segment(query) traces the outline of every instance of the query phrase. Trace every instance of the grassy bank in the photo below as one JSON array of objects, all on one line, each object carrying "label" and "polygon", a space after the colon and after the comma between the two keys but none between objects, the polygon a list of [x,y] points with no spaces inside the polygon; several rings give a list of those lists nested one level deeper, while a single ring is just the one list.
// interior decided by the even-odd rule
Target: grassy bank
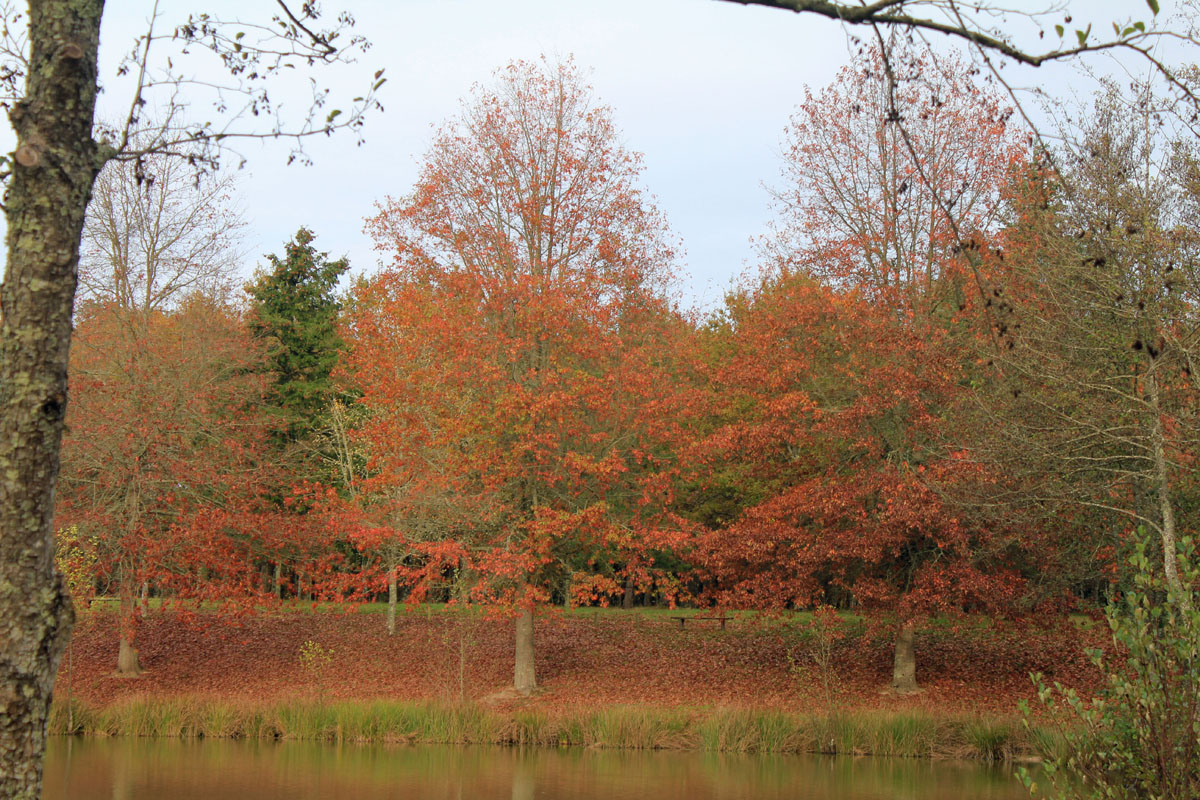
[{"label": "grassy bank", "polygon": [[743,709],[665,709],[635,706],[553,713],[542,710],[497,711],[475,704],[452,705],[427,702],[379,701],[277,701],[258,704],[205,699],[144,697],[127,699],[105,706],[55,704],[49,729],[56,734],[199,738],[291,739],[332,742],[389,742],[643,749],[684,749],[728,752],[849,754],[887,756],[1008,760],[1033,753],[1032,737],[1049,735],[1039,731],[1027,732],[1015,717],[937,716],[922,712],[857,711],[826,716]]}]

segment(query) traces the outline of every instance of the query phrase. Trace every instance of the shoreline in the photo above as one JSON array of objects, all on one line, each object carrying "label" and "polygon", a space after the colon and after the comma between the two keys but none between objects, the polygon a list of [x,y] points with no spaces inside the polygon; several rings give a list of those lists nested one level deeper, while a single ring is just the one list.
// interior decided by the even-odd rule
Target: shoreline
[{"label": "shoreline", "polygon": [[1016,762],[1036,760],[1035,742],[1053,742],[1056,736],[1045,728],[1026,728],[1018,715],[858,709],[819,714],[721,707],[665,708],[643,705],[619,706],[601,710],[488,707],[480,703],[386,700],[325,700],[311,697],[260,702],[193,696],[167,698],[142,696],[96,706],[74,698],[69,709],[57,699],[52,708],[48,731],[53,735],[318,741],[327,743],[492,745],[532,747],[693,751],[768,754],[818,754]]}]

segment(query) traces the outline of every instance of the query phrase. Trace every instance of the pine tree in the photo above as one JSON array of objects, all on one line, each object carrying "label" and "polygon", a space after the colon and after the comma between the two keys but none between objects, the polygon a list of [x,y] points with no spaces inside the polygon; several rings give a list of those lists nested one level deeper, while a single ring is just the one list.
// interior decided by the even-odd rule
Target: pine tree
[{"label": "pine tree", "polygon": [[346,258],[330,261],[327,253],[318,252],[313,246],[314,234],[302,226],[286,246],[283,258],[268,254],[269,269],[258,273],[248,289],[253,301],[251,328],[255,335],[267,341],[268,357],[267,365],[277,377],[268,397],[284,417],[286,441],[295,442],[312,434],[320,425],[319,420],[328,409],[335,395],[331,374],[343,345],[336,327],[340,306],[335,294],[338,279],[350,268]]}]

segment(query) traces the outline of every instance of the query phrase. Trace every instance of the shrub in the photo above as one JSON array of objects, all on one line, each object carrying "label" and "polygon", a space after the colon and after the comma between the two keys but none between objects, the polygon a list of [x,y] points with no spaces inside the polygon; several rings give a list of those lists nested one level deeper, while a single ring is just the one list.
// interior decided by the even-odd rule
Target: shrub
[{"label": "shrub", "polygon": [[[1035,674],[1039,698],[1062,732],[1062,747],[1042,752],[1051,797],[1096,800],[1191,800],[1200,797],[1200,613],[1196,588],[1200,573],[1190,539],[1183,540],[1177,557],[1183,592],[1171,588],[1151,570],[1144,541],[1129,560],[1136,573],[1134,589],[1108,608],[1107,617],[1117,649],[1128,656],[1119,669],[1107,662],[1099,651],[1090,652],[1092,660],[1107,676],[1107,684],[1090,703],[1057,683],[1052,690]],[[1029,773],[1022,771],[1022,778],[1033,795],[1041,790]],[[1026,725],[1031,712],[1024,707]]]}]

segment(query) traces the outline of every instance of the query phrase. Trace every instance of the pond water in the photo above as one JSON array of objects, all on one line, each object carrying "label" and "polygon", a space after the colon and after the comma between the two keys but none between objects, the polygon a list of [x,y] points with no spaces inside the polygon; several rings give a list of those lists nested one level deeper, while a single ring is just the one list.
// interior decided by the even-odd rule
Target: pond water
[{"label": "pond water", "polygon": [[958,762],[895,759],[725,755],[700,753],[563,750],[433,746],[339,746],[289,742],[196,741],[51,737],[48,747],[44,799],[197,800],[346,798],[352,800],[391,798],[510,800],[599,800],[603,798],[676,800],[1019,800],[1028,796],[1009,768]]}]

